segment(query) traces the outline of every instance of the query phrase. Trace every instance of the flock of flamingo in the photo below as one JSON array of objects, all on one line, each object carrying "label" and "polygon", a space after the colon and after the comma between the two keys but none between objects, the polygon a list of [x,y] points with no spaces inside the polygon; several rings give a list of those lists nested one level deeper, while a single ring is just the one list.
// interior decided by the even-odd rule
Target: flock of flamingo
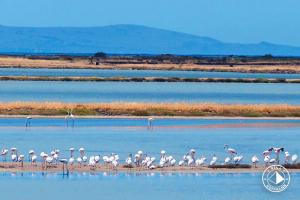
[{"label": "flock of flamingo", "polygon": [[[222,161],[214,154],[208,163],[207,158],[203,156],[196,158],[196,149],[190,149],[182,158],[178,163],[172,155],[168,155],[166,151],[162,150],[160,153],[160,158],[156,163],[156,158],[144,153],[140,150],[135,155],[131,154],[125,159],[124,167],[132,168],[135,167],[143,167],[150,169],[169,167],[180,166],[192,167],[211,166],[232,164],[239,165],[243,160],[243,156],[238,154],[236,150],[224,144],[224,148],[228,156]],[[28,160],[33,166],[40,162],[43,169],[46,169],[52,165],[56,165],[59,163],[69,166],[72,170],[76,164],[79,168],[83,166],[89,166],[94,169],[102,163],[113,167],[113,169],[120,165],[120,158],[118,154],[112,153],[108,155],[104,155],[101,159],[100,155],[94,155],[87,157],[84,148],[79,148],[77,157],[74,156],[76,151],[73,147],[69,149],[70,155],[68,158],[60,158],[60,150],[56,149],[51,151],[49,155],[42,151],[38,157],[33,149],[28,152]],[[266,167],[272,164],[280,164],[280,154],[284,153],[284,164],[296,164],[298,159],[296,154],[291,155],[290,153],[282,148],[272,147],[262,153],[264,163]],[[10,150],[3,148],[1,154],[4,163],[9,155],[12,163],[20,163],[22,168],[25,160],[25,154],[19,154],[17,148],[13,147]],[[252,165],[256,168],[259,162],[259,158],[254,154],[251,159]],[[271,158],[273,151],[276,157]]]}]

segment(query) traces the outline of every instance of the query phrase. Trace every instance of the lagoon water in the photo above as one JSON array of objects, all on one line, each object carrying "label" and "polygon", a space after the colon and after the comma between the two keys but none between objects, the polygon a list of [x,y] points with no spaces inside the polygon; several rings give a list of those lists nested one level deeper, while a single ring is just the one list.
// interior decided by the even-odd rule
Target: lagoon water
[{"label": "lagoon water", "polygon": [[221,72],[213,72],[191,71],[181,71],[159,70],[122,70],[82,69],[48,69],[40,68],[36,69],[32,68],[0,68],[0,76],[48,76],[52,77],[63,76],[68,77],[73,76],[80,77],[78,76],[87,77],[170,77],[193,78],[275,78],[296,79],[300,79],[300,74],[279,74],[257,73],[253,73]]},{"label": "lagoon water", "polygon": [[148,200],[158,199],[195,200],[203,199],[216,200],[241,199],[246,200],[264,200],[269,199],[280,200],[284,199],[293,200],[299,199],[300,193],[300,173],[292,173],[290,186],[283,193],[272,193],[267,191],[263,186],[261,182],[261,173],[227,174],[172,174],[150,173],[145,174],[125,173],[110,174],[102,173],[91,174],[89,173],[78,173],[72,174],[68,177],[64,177],[58,173],[25,173],[21,174],[1,173],[0,176],[1,194],[1,198],[6,199],[20,199],[41,200],[66,199],[79,200],[86,199],[135,200],[139,199]]},{"label": "lagoon water", "polygon": [[32,119],[30,128],[25,128],[25,119],[0,119],[0,120],[0,145],[9,148],[15,146],[22,152],[26,154],[28,150],[33,149],[38,152],[44,151],[48,152],[56,147],[61,150],[63,156],[69,156],[68,148],[73,147],[78,148],[85,147],[88,155],[94,155],[98,154],[102,155],[109,154],[113,152],[118,153],[123,161],[129,153],[135,153],[140,149],[158,158],[160,150],[164,149],[178,160],[191,148],[196,149],[198,157],[202,154],[209,158],[214,154],[218,155],[221,163],[226,155],[223,146],[229,144],[238,150],[238,152],[244,156],[244,161],[248,163],[252,155],[257,154],[261,159],[261,152],[270,147],[277,146],[284,147],[292,154],[296,153],[300,155],[300,145],[299,136],[300,120],[269,120],[227,119],[155,119],[153,130],[147,130],[147,119],[76,119],[74,127],[67,127],[65,119]]},{"label": "lagoon water", "polygon": [[[197,157],[204,154],[209,160],[214,153],[219,157],[221,163],[226,155],[223,148],[224,143],[229,144],[245,157],[243,162],[248,163],[255,152],[262,161],[261,152],[267,148],[274,146],[284,147],[291,153],[299,154],[300,120],[235,119],[171,119],[155,119],[153,131],[147,129],[147,120],[143,118],[131,119],[115,119],[111,118],[99,119],[85,119],[75,118],[74,127],[67,127],[65,119],[32,119],[30,128],[25,128],[25,119],[19,118],[0,118],[0,145],[7,148],[17,147],[20,153],[26,153],[30,149],[34,149],[38,154],[42,151],[48,152],[52,149],[57,148],[61,150],[61,157],[69,157],[68,147],[85,147],[87,156],[100,154],[101,156],[114,152],[119,154],[123,163],[128,153],[134,153],[140,149],[149,154],[158,158],[160,150],[164,149],[178,160],[191,148],[195,148]],[[292,173],[290,187],[282,193],[271,193],[264,188],[261,182],[261,173],[237,173],[233,174],[227,173],[216,174],[182,173],[106,173],[99,172],[93,173],[72,173],[68,177],[58,173],[25,172],[27,173],[0,173],[1,198],[10,199],[51,200],[57,198],[78,200],[95,198],[99,199],[124,200],[151,199],[188,199],[192,200],[205,199],[216,200],[239,199],[247,200],[282,199],[294,200],[299,199],[300,191],[300,173]],[[75,156],[79,156],[77,151]]]},{"label": "lagoon water", "polygon": [[44,81],[0,81],[0,101],[52,101],[75,102],[113,102],[117,101],[150,102],[207,102],[230,103],[251,103],[300,104],[300,84],[294,84],[278,83],[274,84],[268,83],[186,83],[178,82],[174,83],[158,82],[74,82]]}]

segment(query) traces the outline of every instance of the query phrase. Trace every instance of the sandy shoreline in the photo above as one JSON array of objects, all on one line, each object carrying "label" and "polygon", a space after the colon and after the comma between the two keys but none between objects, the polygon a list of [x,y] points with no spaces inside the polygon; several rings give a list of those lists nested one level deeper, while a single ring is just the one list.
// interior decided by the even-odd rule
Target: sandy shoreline
[{"label": "sandy shoreline", "polygon": [[[76,163],[74,166],[68,166],[70,172],[120,172],[143,173],[151,172],[164,173],[221,173],[262,173],[266,167],[262,166],[257,166],[257,168],[252,167],[250,168],[210,168],[206,166],[200,167],[181,167],[177,166],[152,169],[151,170],[144,167],[125,168],[127,167],[121,165],[116,168],[111,167],[113,166],[100,164],[96,168],[92,168],[89,166],[83,166],[79,167]],[[16,172],[14,173],[23,172],[63,172],[63,168],[62,164],[55,165],[54,164],[46,169],[42,169],[41,164],[33,165],[29,163],[24,163],[24,167],[21,167],[21,163],[6,163],[0,163],[0,172]],[[300,173],[300,169],[288,169],[289,172],[293,172]]]}]

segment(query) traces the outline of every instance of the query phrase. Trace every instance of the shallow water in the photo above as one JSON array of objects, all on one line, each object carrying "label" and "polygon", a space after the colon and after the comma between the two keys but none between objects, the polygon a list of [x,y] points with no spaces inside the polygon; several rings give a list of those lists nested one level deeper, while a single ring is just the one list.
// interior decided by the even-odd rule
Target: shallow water
[{"label": "shallow water", "polygon": [[[48,152],[55,148],[61,149],[61,157],[69,157],[68,147],[74,148],[85,147],[87,156],[99,154],[102,156],[114,152],[119,154],[123,163],[128,153],[134,153],[140,149],[158,159],[160,150],[164,149],[178,160],[191,148],[195,148],[197,157],[204,154],[209,160],[214,153],[219,157],[220,164],[226,155],[223,147],[225,143],[229,144],[245,157],[243,163],[249,163],[252,154],[257,154],[262,161],[261,152],[267,148],[274,146],[284,147],[291,153],[299,154],[300,120],[224,119],[155,119],[153,130],[147,130],[147,120],[142,118],[138,119],[75,119],[74,127],[67,127],[65,119],[32,119],[30,128],[24,128],[26,120],[21,118],[0,118],[0,145],[6,148],[17,147],[20,153],[26,153],[30,149],[34,149],[37,153],[44,151]],[[123,199],[133,200],[140,199],[150,200],[155,199],[206,199],[215,200],[240,199],[244,200],[285,199],[294,200],[299,199],[300,191],[300,173],[292,173],[290,186],[282,193],[271,193],[264,188],[261,182],[261,173],[237,173],[233,174],[225,173],[215,174],[181,173],[73,173],[64,177],[61,172],[55,173],[28,172],[26,173],[0,173],[1,199],[28,199],[32,200],[70,199],[77,200],[95,198],[116,200]],[[240,125],[238,129],[230,125]],[[77,150],[75,156],[79,156]]]},{"label": "shallow water", "polygon": [[98,173],[94,174],[84,173],[80,173],[72,174],[68,177],[64,177],[60,174],[24,173],[13,174],[7,173],[0,174],[1,198],[6,199],[26,199],[35,200],[70,199],[76,200],[85,199],[103,199],[120,200],[118,199],[131,200],[142,199],[146,200],[159,199],[187,199],[192,200],[207,199],[214,200],[243,199],[241,200],[285,199],[294,200],[299,199],[300,191],[300,173],[295,173],[291,174],[291,182],[287,190],[281,193],[272,193],[267,191],[263,186],[261,182],[261,173],[225,174],[166,174],[156,173],[140,174],[128,173],[108,174]]},{"label": "shallow water", "polygon": [[109,102],[118,101],[149,102],[207,102],[230,103],[273,103],[296,104],[300,104],[300,84],[282,84],[278,83],[274,84],[268,83],[191,83],[178,83],[140,82],[63,82],[55,81],[51,82],[45,81],[0,81],[0,101],[53,101],[76,102]]},{"label": "shallow water", "polygon": [[[219,157],[221,164],[226,156],[223,146],[229,144],[244,156],[244,162],[249,163],[252,155],[257,154],[262,161],[261,152],[268,148],[275,146],[284,147],[292,154],[296,153],[300,155],[299,142],[300,132],[299,133],[300,124],[300,120],[256,120],[234,119],[226,120],[204,119],[154,119],[154,130],[147,130],[147,119],[75,119],[75,127],[67,127],[64,119],[32,119],[30,128],[25,128],[25,119],[0,119],[0,145],[8,148],[17,147],[21,153],[26,154],[31,148],[38,152],[45,151],[49,153],[52,149],[56,148],[60,149],[62,153],[62,157],[69,157],[68,148],[73,147],[78,148],[83,147],[87,150],[87,155],[93,155],[98,154],[102,155],[114,152],[119,154],[123,161],[129,153],[134,153],[141,150],[158,158],[160,150],[164,149],[178,160],[190,149],[193,148],[197,150],[197,156],[205,155],[209,160],[214,153]],[[239,127],[231,126],[237,124],[241,125]]]},{"label": "shallow water", "polygon": [[226,72],[213,72],[191,71],[181,71],[159,70],[115,70],[81,69],[43,69],[10,68],[0,68],[0,76],[51,76],[55,77],[60,76],[65,76],[67,77],[72,76],[95,77],[171,77],[194,78],[275,78],[296,79],[300,79],[300,74],[279,74],[257,73],[248,73]]}]

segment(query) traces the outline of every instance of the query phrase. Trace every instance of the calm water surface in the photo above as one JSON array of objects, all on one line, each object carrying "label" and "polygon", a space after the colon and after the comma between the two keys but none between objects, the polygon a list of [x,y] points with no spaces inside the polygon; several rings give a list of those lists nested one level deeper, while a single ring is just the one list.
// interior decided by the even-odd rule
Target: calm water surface
[{"label": "calm water surface", "polygon": [[252,83],[248,84],[244,83],[175,83],[143,82],[139,83],[135,82],[60,82],[55,81],[51,82],[45,81],[0,81],[0,101],[53,101],[76,102],[109,102],[118,101],[149,102],[208,102],[231,103],[269,103],[300,104],[300,84],[290,84]]},{"label": "calm water surface", "polygon": [[[300,143],[299,139],[300,135],[300,120],[242,120],[238,119],[230,120],[198,119],[189,120],[187,119],[156,119],[154,122],[154,130],[147,130],[147,119],[75,119],[75,127],[66,127],[65,119],[32,119],[30,128],[25,128],[25,119],[0,119],[0,145],[9,148],[13,146],[18,148],[21,152],[26,153],[29,149],[33,149],[39,152],[44,151],[48,152],[56,147],[62,151],[62,156],[69,156],[68,148],[73,147],[77,148],[85,147],[88,155],[93,155],[98,154],[102,155],[114,152],[120,154],[122,161],[128,154],[142,150],[158,158],[160,150],[164,149],[171,154],[178,160],[191,148],[196,148],[198,157],[202,154],[209,158],[215,153],[220,157],[220,164],[226,155],[223,146],[228,143],[239,151],[245,158],[244,162],[249,162],[252,155],[256,153],[259,157],[262,151],[270,147],[275,146],[285,147],[292,154],[296,153],[300,155]],[[241,126],[236,127],[237,123]]]},{"label": "calm water surface", "polygon": [[291,182],[289,188],[284,192],[277,194],[266,191],[261,184],[261,174],[254,174],[250,173],[240,174],[162,174],[158,173],[148,174],[127,174],[123,173],[115,174],[106,174],[100,173],[94,174],[84,173],[71,174],[68,178],[58,174],[24,173],[18,174],[2,173],[0,176],[1,198],[6,199],[25,199],[36,200],[69,199],[76,200],[89,199],[132,200],[143,199],[147,200],[160,199],[182,199],[197,200],[201,199],[218,200],[238,199],[245,200],[285,199],[294,200],[299,199],[300,191],[300,173],[295,173],[291,174]]},{"label": "calm water surface", "polygon": [[67,77],[72,76],[95,77],[171,77],[194,78],[275,78],[296,79],[300,79],[300,74],[279,74],[249,73],[223,72],[212,72],[190,71],[178,71],[156,70],[109,70],[87,69],[35,69],[13,68],[0,68],[0,76],[61,76],[65,76]]},{"label": "calm water surface", "polygon": [[[220,119],[154,119],[154,130],[147,130],[147,119],[80,119],[76,118],[74,127],[67,127],[65,119],[32,119],[30,128],[25,128],[25,119],[17,118],[0,118],[0,145],[9,148],[14,146],[18,148],[20,152],[26,154],[30,148],[38,152],[44,151],[48,152],[52,149],[57,148],[61,150],[61,157],[68,157],[68,147],[85,147],[87,156],[98,154],[103,155],[113,152],[120,154],[122,163],[128,154],[141,150],[158,158],[160,150],[164,149],[178,160],[191,148],[196,148],[198,158],[203,153],[209,160],[214,152],[219,157],[221,163],[226,155],[222,146],[226,143],[237,149],[238,153],[245,156],[244,162],[249,162],[251,157],[254,153],[260,156],[262,151],[271,146],[282,146],[292,153],[300,154],[300,145],[299,136],[300,120]],[[147,200],[158,199],[205,199],[216,200],[239,199],[244,200],[285,199],[294,200],[299,199],[300,191],[300,173],[292,173],[290,187],[282,193],[276,194],[268,192],[262,185],[260,173],[215,174],[179,173],[74,173],[67,177],[59,173],[36,173],[0,173],[1,198],[9,199],[51,200],[56,198],[77,200],[86,199],[110,199],[114,200],[125,199],[132,200],[143,199]],[[230,125],[240,125],[239,129]]]}]

